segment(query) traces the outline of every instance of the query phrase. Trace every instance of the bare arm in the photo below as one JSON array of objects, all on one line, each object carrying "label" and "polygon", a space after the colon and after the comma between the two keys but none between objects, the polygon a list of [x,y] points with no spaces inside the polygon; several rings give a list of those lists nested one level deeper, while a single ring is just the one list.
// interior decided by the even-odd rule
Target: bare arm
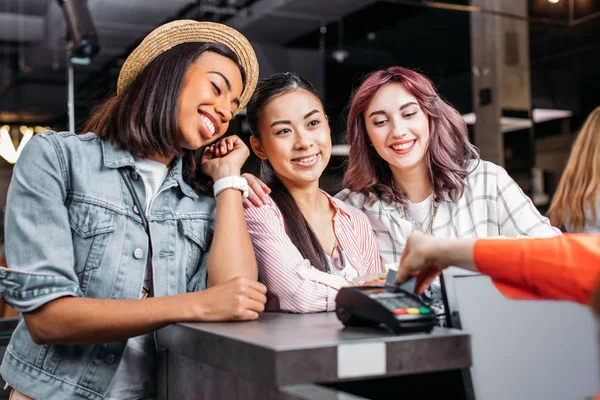
[{"label": "bare arm", "polygon": [[47,303],[34,311],[22,314],[34,341],[39,344],[78,344],[101,343],[130,338],[155,330],[172,323],[180,322],[232,320],[255,320],[264,309],[266,288],[260,283],[242,278],[235,278],[225,283],[201,292],[136,300],[115,300],[69,297],[63,297]]},{"label": "bare arm", "polygon": [[[215,231],[208,260],[208,277],[207,286],[212,286],[238,276],[254,280],[258,280],[258,270],[252,245],[246,224],[242,202],[242,193],[235,189],[227,189],[217,196],[217,210]],[[202,158],[202,170],[216,181],[221,178],[234,175],[240,175],[241,168],[249,154],[249,150],[242,140],[236,136],[230,136],[207,148]]]}]

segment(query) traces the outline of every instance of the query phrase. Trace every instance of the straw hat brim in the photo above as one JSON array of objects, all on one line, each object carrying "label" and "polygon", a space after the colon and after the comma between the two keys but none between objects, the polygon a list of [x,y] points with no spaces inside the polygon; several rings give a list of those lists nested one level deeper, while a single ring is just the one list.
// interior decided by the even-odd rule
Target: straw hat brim
[{"label": "straw hat brim", "polygon": [[239,112],[246,106],[256,87],[259,73],[259,68],[256,55],[251,45],[244,35],[232,28],[222,24],[212,22],[188,20],[177,20],[163,25],[157,28],[145,37],[138,47],[129,55],[122,67],[119,76],[117,86],[117,94],[122,93],[136,78],[143,69],[153,60],[161,54],[182,43],[195,42],[206,42],[223,44],[228,47],[237,55],[239,62],[246,74],[246,83],[240,98]]}]

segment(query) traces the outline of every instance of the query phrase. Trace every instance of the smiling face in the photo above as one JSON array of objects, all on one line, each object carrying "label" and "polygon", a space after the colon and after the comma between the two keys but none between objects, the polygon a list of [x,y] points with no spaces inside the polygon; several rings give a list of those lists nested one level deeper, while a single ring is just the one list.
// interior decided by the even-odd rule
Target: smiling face
[{"label": "smiling face", "polygon": [[369,139],[377,152],[390,166],[393,171],[399,172],[426,167],[425,158],[430,134],[428,117],[419,105],[416,98],[400,83],[390,83],[381,87],[372,99],[363,115]]},{"label": "smiling face", "polygon": [[286,185],[300,186],[304,184],[317,182],[328,163],[331,155],[331,138],[329,126],[320,99],[304,89],[296,89],[271,99],[260,111],[258,126],[260,139],[251,136],[252,148],[259,158],[268,160],[279,179]]},{"label": "smiling face", "polygon": [[188,69],[181,91],[177,117],[179,129],[181,136],[181,146],[186,149],[194,150],[206,145],[220,137],[227,131],[230,121],[239,106],[239,101],[243,88],[242,77],[238,66],[235,62],[228,58],[210,51],[204,51]]}]

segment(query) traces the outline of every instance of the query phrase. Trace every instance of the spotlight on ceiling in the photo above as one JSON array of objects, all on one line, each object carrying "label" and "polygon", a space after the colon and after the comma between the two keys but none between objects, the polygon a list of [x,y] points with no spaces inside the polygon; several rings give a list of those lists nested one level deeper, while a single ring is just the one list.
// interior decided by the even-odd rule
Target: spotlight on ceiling
[{"label": "spotlight on ceiling", "polygon": [[339,49],[332,52],[332,56],[338,63],[342,63],[348,58],[349,54],[349,52],[343,49]]},{"label": "spotlight on ceiling", "polygon": [[561,0],[548,0],[549,3],[555,4],[559,2]]}]

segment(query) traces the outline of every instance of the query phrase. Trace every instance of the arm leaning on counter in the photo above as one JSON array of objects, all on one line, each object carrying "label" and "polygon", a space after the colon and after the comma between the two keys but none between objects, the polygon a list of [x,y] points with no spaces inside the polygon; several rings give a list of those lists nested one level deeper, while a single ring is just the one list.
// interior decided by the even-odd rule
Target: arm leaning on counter
[{"label": "arm leaning on counter", "polygon": [[[439,273],[443,269],[449,266],[456,266],[489,275],[498,289],[507,297],[515,299],[543,299],[566,300],[592,306],[596,313],[600,315],[600,235],[570,234],[551,238],[491,239],[468,240],[460,239],[441,239],[414,232],[409,238],[400,263],[397,281],[402,282],[412,275],[417,275],[416,292],[422,292]],[[592,298],[594,287],[596,295]]]}]

